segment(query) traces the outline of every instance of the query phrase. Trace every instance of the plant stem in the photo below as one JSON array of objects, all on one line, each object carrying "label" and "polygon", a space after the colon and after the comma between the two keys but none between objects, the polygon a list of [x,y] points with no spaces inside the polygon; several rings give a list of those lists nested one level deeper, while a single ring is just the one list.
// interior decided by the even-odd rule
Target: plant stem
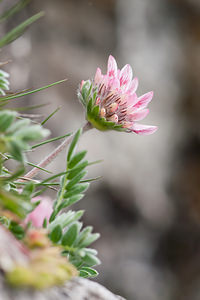
[{"label": "plant stem", "polygon": [[[67,138],[54,150],[47,156],[35,167],[24,176],[24,179],[30,179],[37,175],[37,173],[41,170],[38,168],[43,168],[50,164],[58,155],[59,153],[69,145],[72,140],[74,136],[74,134]],[[85,132],[92,128],[91,124],[88,122],[83,126],[82,131],[83,134]]]}]

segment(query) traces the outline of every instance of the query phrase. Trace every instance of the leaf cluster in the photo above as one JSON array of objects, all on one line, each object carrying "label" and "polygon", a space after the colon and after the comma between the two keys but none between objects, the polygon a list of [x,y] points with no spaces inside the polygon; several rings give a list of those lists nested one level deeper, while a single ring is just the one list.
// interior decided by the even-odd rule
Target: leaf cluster
[{"label": "leaf cluster", "polygon": [[32,125],[30,119],[26,118],[22,119],[17,119],[17,113],[14,111],[6,110],[2,110],[0,113],[0,153],[10,153],[13,159],[23,162],[24,160],[24,151],[28,150],[32,147],[29,144],[30,142],[35,141],[47,136],[50,133],[48,129],[44,129],[40,124]]},{"label": "leaf cluster", "polygon": [[[18,119],[18,115],[16,111],[2,110],[0,113],[1,151],[5,157],[20,161],[21,168],[14,173],[10,173],[4,166],[2,161],[0,181],[0,208],[9,211],[23,220],[40,202],[31,202],[31,199],[44,191],[43,186],[49,187],[54,184],[54,180],[60,177],[59,188],[54,204],[53,212],[50,218],[49,225],[44,219],[44,227],[48,227],[49,233],[49,237],[53,243],[61,246],[63,256],[66,256],[69,260],[79,271],[80,276],[85,277],[94,277],[98,275],[97,271],[93,267],[101,262],[97,257],[97,251],[88,247],[99,238],[99,234],[92,232],[93,228],[90,226],[83,228],[83,224],[79,221],[83,214],[83,211],[73,211],[63,212],[63,210],[80,201],[84,197],[84,192],[88,189],[91,179],[84,178],[87,173],[86,167],[92,164],[85,159],[87,151],[75,151],[78,142],[82,132],[82,128],[76,132],[68,150],[66,168],[64,172],[51,176],[41,182],[18,182],[19,177],[23,175],[26,162],[23,158],[24,151],[31,148],[29,142],[37,139],[41,139],[48,131],[38,124],[33,126],[29,119]],[[24,227],[20,225],[19,221],[3,213],[0,220],[18,239],[24,238],[26,233]],[[51,139],[32,146],[33,149],[39,147],[45,144],[59,138]],[[17,189],[20,186],[24,188],[21,190]],[[19,146],[14,148],[13,144]],[[34,190],[39,187],[39,190]]]},{"label": "leaf cluster", "polygon": [[68,207],[82,199],[84,195],[83,192],[86,191],[89,186],[89,183],[82,183],[81,181],[87,173],[86,168],[88,165],[88,161],[84,159],[87,151],[83,151],[76,153],[74,156],[73,153],[82,131],[80,128],[76,133],[71,143],[68,151],[67,160],[66,172],[61,178],[60,184],[60,188],[58,192],[57,197],[54,208],[54,212],[50,218],[51,222],[59,212],[64,208]]},{"label": "leaf cluster", "polygon": [[81,183],[83,178],[87,172],[85,168],[89,165],[88,161],[84,159],[87,152],[85,151],[81,151],[74,154],[76,146],[82,131],[80,128],[74,136],[69,148],[67,156],[67,161],[66,172],[61,179],[60,189],[58,193],[57,198],[54,204],[54,210],[50,218],[50,222],[49,226],[50,232],[50,238],[53,242],[62,246],[63,250],[63,255],[67,256],[72,263],[76,266],[80,273],[80,276],[85,277],[94,277],[99,273],[91,267],[99,264],[100,262],[96,255],[97,255],[97,251],[93,249],[87,248],[88,246],[99,238],[99,233],[92,233],[93,228],[89,226],[82,229],[82,224],[79,220],[83,213],[83,211],[79,211],[76,213],[72,211],[68,211],[68,213],[63,213],[59,216],[58,214],[62,209],[68,207],[82,199],[86,190],[89,186],[88,182]]},{"label": "leaf cluster", "polygon": [[[79,221],[83,214],[83,211],[73,211],[63,212],[63,210],[80,201],[84,197],[84,192],[88,189],[91,179],[84,178],[87,173],[86,168],[90,163],[85,158],[87,151],[75,151],[77,144],[82,132],[82,128],[77,131],[70,145],[67,155],[66,171],[49,177],[41,182],[29,181],[31,182],[22,182],[18,181],[19,177],[23,175],[26,162],[23,158],[24,151],[30,148],[29,142],[36,139],[40,139],[48,132],[40,125],[32,125],[29,119],[18,119],[18,115],[15,111],[3,110],[0,113],[0,118],[1,146],[5,157],[20,161],[21,168],[14,173],[9,172],[4,166],[3,160],[2,165],[0,179],[0,209],[4,209],[0,221],[19,239],[25,238],[26,228],[20,225],[20,222],[11,216],[5,214],[5,210],[12,213],[23,220],[40,202],[31,202],[31,199],[44,191],[42,187],[46,184],[46,187],[53,185],[56,178],[60,177],[59,188],[54,204],[54,209],[48,225],[44,219],[44,227],[48,227],[49,233],[49,237],[53,243],[61,246],[63,256],[66,256],[69,260],[79,271],[80,276],[85,277],[94,277],[99,274],[93,267],[101,262],[97,257],[97,251],[88,247],[99,238],[99,234],[92,232],[93,228],[90,226],[83,228],[83,224]],[[32,146],[34,149],[42,145],[58,138],[54,138]],[[12,148],[13,142],[19,144],[18,148]],[[24,189],[19,190],[20,185]]]},{"label": "leaf cluster", "polygon": [[27,183],[22,191],[18,190],[14,184],[13,185],[13,180],[15,177],[18,178],[18,175],[24,170],[20,170],[11,176],[4,176],[6,177],[1,176],[0,183],[0,222],[6,227],[14,234],[17,239],[21,239],[25,237],[25,232],[26,228],[21,225],[21,219],[24,219],[40,202],[34,202],[36,203],[31,202],[31,198],[35,187],[33,183]]},{"label": "leaf cluster", "polygon": [[78,221],[83,215],[84,211],[79,211],[75,212],[70,210],[66,213],[63,213],[59,216],[52,222],[49,224],[48,228],[50,231],[50,238],[52,242],[62,247],[62,254],[67,257],[72,264],[76,266],[80,273],[80,276],[85,277],[94,277],[98,275],[98,272],[92,268],[100,263],[99,259],[97,257],[97,251],[93,249],[87,247],[99,238],[99,233],[92,233],[93,227],[89,226],[82,229],[83,224]]}]

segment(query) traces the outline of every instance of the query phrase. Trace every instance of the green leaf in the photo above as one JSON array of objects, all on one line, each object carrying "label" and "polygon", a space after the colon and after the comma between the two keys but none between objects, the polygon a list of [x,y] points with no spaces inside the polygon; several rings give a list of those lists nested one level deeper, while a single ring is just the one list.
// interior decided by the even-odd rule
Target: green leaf
[{"label": "green leaf", "polygon": [[17,115],[17,113],[13,111],[7,110],[2,110],[4,111],[0,111],[0,132],[5,132],[13,122],[15,118]]},{"label": "green leaf", "polygon": [[54,221],[58,212],[58,211],[54,209],[54,210],[51,215],[49,219],[49,221],[50,223]]},{"label": "green leaf", "polygon": [[78,230],[79,228],[77,223],[73,224],[63,236],[62,241],[62,245],[65,246],[70,246],[68,247],[72,246],[76,239],[78,234]]},{"label": "green leaf", "polygon": [[68,152],[67,158],[67,162],[69,162],[71,159],[71,155],[72,157],[73,152],[78,141],[82,132],[82,128],[80,128],[76,133],[70,145]]},{"label": "green leaf", "polygon": [[77,202],[81,200],[84,196],[84,194],[80,194],[73,196],[69,198],[66,202],[66,206],[65,207],[69,206],[76,203]]},{"label": "green leaf", "polygon": [[67,179],[71,180],[76,176],[88,166],[88,161],[85,161],[81,163],[72,169],[68,171],[67,178]]},{"label": "green leaf", "polygon": [[16,131],[21,129],[22,128],[27,127],[30,123],[30,119],[24,119],[16,121],[9,127],[8,132],[8,133],[12,133]]},{"label": "green leaf", "polygon": [[33,182],[30,182],[26,184],[21,194],[21,196],[23,196],[29,199],[30,199],[33,192],[34,192],[35,186]]},{"label": "green leaf", "polygon": [[72,197],[68,199],[63,201],[58,207],[58,211],[59,211],[64,208],[70,206],[75,203],[81,200],[84,196],[84,194],[77,194],[79,195],[72,196]]},{"label": "green leaf", "polygon": [[26,162],[26,164],[31,166],[35,168],[37,168],[47,173],[51,173],[50,174],[53,172],[46,170],[48,169],[45,169],[41,167],[39,167],[39,166],[29,162]]},{"label": "green leaf", "polygon": [[71,189],[64,194],[64,199],[69,198],[77,194],[79,194],[87,190],[89,186],[89,183],[84,183],[86,184],[78,184],[76,185]]},{"label": "green leaf", "polygon": [[34,207],[35,206],[31,203],[27,201],[25,201],[19,196],[21,195],[16,195],[3,189],[0,189],[0,206],[5,208],[9,210],[14,213],[21,218],[26,218],[24,217],[28,214],[27,213],[31,212]]},{"label": "green leaf", "polygon": [[38,186],[42,185],[46,183],[48,183],[56,178],[66,174],[68,172],[63,172],[56,174],[44,180],[39,183],[35,184]]},{"label": "green leaf", "polygon": [[81,259],[78,259],[77,257],[74,259],[73,260],[72,255],[70,255],[69,260],[77,269],[80,269],[81,265],[82,267],[82,263]]},{"label": "green leaf", "polygon": [[34,149],[40,146],[44,145],[48,143],[50,143],[54,141],[56,141],[62,139],[71,135],[71,133],[61,136],[50,139],[37,144],[32,146],[32,149]]},{"label": "green leaf", "polygon": [[50,234],[50,238],[52,242],[56,243],[61,239],[62,235],[62,229],[60,225],[58,225],[54,227]]},{"label": "green leaf", "polygon": [[88,167],[89,166],[103,162],[103,160],[98,160],[88,163]]},{"label": "green leaf", "polygon": [[85,271],[86,272],[89,274],[89,277],[95,277],[99,275],[99,274],[95,269],[87,267],[82,267],[80,271],[81,272]]},{"label": "green leaf", "polygon": [[92,101],[94,106],[96,100],[97,94],[97,89],[93,94]]},{"label": "green leaf", "polygon": [[41,189],[40,189],[33,193],[33,197],[36,197],[44,193],[48,187],[49,186],[45,187]]},{"label": "green leaf", "polygon": [[83,260],[84,264],[88,266],[89,267],[96,266],[94,265],[99,265],[100,263],[100,261],[95,255],[91,254],[87,253],[89,254],[86,254],[83,258]]},{"label": "green leaf", "polygon": [[87,271],[81,269],[79,272],[79,276],[83,278],[87,278],[91,276],[90,275]]},{"label": "green leaf", "polygon": [[90,248],[83,248],[84,251],[85,249],[85,253],[95,255],[93,256],[97,256],[98,253],[97,250]]},{"label": "green leaf", "polygon": [[[21,143],[19,141],[11,140],[8,145],[8,147],[9,151],[13,158],[21,162],[23,162],[24,158],[22,151]],[[24,149],[27,150],[27,149],[28,148]]]},{"label": "green leaf", "polygon": [[2,22],[11,17],[18,12],[24,8],[30,1],[31,0],[22,0],[18,2],[9,9],[4,12],[0,17],[0,22]]},{"label": "green leaf", "polygon": [[62,227],[62,229],[74,222],[80,219],[84,213],[84,211],[82,210],[75,212],[70,210],[66,213],[62,213],[61,215],[57,216],[57,218],[52,222],[48,225],[48,229],[51,230],[58,224]]},{"label": "green leaf", "polygon": [[86,179],[85,180],[81,180],[80,183],[83,183],[90,182],[98,180],[102,178],[102,176],[98,176],[98,177]]},{"label": "green leaf", "polygon": [[50,131],[47,129],[42,128],[41,125],[33,125],[31,126],[25,127],[20,129],[15,132],[13,136],[18,139],[22,140],[26,142],[28,142],[40,139],[44,137],[45,137],[50,134]]},{"label": "green leaf", "polygon": [[93,228],[92,226],[89,226],[85,227],[79,235],[76,241],[76,246],[78,246],[80,248],[82,244],[89,234],[92,232]]},{"label": "green leaf", "polygon": [[61,107],[59,107],[51,113],[45,120],[41,122],[41,125],[43,125],[56,113],[58,112],[56,111],[59,111]]},{"label": "green leaf", "polygon": [[90,116],[93,106],[93,99],[91,98],[88,103],[87,108],[87,115]]},{"label": "green leaf", "polygon": [[48,222],[47,223],[47,218],[45,216],[45,219],[44,219],[42,227],[45,228],[47,228]]},{"label": "green leaf", "polygon": [[24,237],[25,233],[23,227],[19,225],[19,224],[14,221],[11,221],[9,225],[9,229],[18,239],[22,239]]},{"label": "green leaf", "polygon": [[92,115],[94,119],[99,118],[99,106],[97,105],[98,106],[94,106],[94,108],[92,110]]},{"label": "green leaf", "polygon": [[0,48],[10,43],[16,39],[21,35],[22,35],[29,25],[36,21],[44,15],[43,11],[34,15],[16,27],[9,32],[1,39],[0,40]]},{"label": "green leaf", "polygon": [[91,84],[90,80],[87,80],[84,84],[81,90],[81,93],[82,99],[81,99],[84,106],[87,104],[92,88],[92,82]]},{"label": "green leaf", "polygon": [[0,181],[0,183],[6,184],[4,183],[9,183],[14,180],[20,177],[24,172],[24,168],[22,167],[21,166],[18,170],[11,174],[13,175],[9,176],[1,176]]},{"label": "green leaf", "polygon": [[19,93],[9,96],[4,97],[0,97],[0,101],[6,101],[19,98],[20,97],[26,96],[32,94],[43,90],[56,85],[67,81],[67,79],[63,79],[65,80],[61,80],[45,86],[41,87],[37,89],[25,92]]},{"label": "green leaf", "polygon": [[100,234],[98,233],[93,233],[95,234],[90,234],[81,242],[83,243],[79,243],[78,246],[81,247],[86,247],[93,243],[95,241],[100,237]]},{"label": "green leaf", "polygon": [[87,152],[86,150],[79,152],[73,156],[71,160],[70,160],[68,164],[68,168],[71,169],[77,165],[85,156]]},{"label": "green leaf", "polygon": [[81,172],[77,175],[71,180],[69,181],[66,187],[67,192],[68,191],[82,179],[87,173],[87,171],[83,171]]}]

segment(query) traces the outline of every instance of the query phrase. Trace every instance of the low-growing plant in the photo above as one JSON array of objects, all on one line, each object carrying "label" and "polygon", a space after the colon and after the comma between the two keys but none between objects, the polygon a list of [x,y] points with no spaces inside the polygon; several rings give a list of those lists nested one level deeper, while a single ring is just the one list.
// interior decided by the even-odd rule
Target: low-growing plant
[{"label": "low-growing plant", "polygon": [[[99,178],[90,178],[86,177],[88,167],[97,162],[90,162],[86,159],[87,151],[76,151],[76,147],[81,136],[86,131],[93,128],[100,130],[115,130],[123,132],[134,132],[138,134],[150,134],[156,131],[156,126],[141,125],[136,123],[147,115],[148,111],[146,107],[153,97],[152,91],[138,98],[136,92],[138,82],[137,78],[132,78],[132,69],[128,64],[121,70],[117,69],[117,64],[114,58],[109,56],[107,72],[104,76],[98,67],[94,80],[82,81],[79,88],[78,97],[85,108],[86,114],[86,124],[73,134],[68,133],[64,135],[44,140],[51,132],[45,128],[46,123],[58,110],[54,111],[41,122],[33,123],[31,118],[25,117],[18,111],[6,107],[12,101],[40,91],[66,81],[62,80],[36,89],[13,93],[8,93],[9,87],[9,74],[0,69],[0,203],[0,221],[3,226],[12,233],[29,252],[29,263],[23,266],[17,264],[10,270],[4,270],[10,283],[17,286],[30,286],[40,288],[46,287],[56,284],[61,284],[73,276],[94,277],[99,275],[95,268],[100,262],[95,249],[91,248],[91,244],[99,238],[99,233],[94,233],[92,226],[84,226],[81,220],[84,210],[73,211],[71,207],[83,198],[91,182]],[[60,145],[36,165],[27,160],[26,152],[61,139],[63,140]],[[13,29],[0,39],[0,47],[3,47],[13,41],[21,35],[29,25],[43,15],[42,12],[33,16]],[[56,174],[50,174],[46,167],[68,145],[65,167]],[[5,21],[23,8],[29,1],[22,0],[0,16],[0,22]],[[56,194],[52,201],[48,199],[45,193],[48,188],[55,190]],[[35,179],[39,171],[46,172],[45,180]],[[27,174],[26,169],[31,166],[32,168]],[[53,263],[54,271],[49,270]]]}]

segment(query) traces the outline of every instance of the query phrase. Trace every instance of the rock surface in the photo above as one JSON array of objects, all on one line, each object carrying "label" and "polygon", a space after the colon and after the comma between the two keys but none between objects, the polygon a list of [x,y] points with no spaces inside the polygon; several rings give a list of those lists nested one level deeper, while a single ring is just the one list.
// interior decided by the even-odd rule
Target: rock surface
[{"label": "rock surface", "polygon": [[126,300],[119,296],[115,295],[101,285],[95,282],[82,278],[76,278],[68,282],[62,287],[55,287],[48,290],[40,291],[27,290],[19,289],[13,289],[4,284],[2,280],[2,276],[1,275],[0,284],[0,288],[1,292],[0,296],[0,300],[53,300],[57,299],[62,300]]},{"label": "rock surface", "polygon": [[63,285],[44,290],[22,289],[17,289],[13,288],[6,283],[4,277],[4,272],[11,269],[13,264],[16,262],[23,264],[28,258],[27,254],[25,250],[19,242],[6,230],[1,226],[0,227],[0,291],[0,300],[52,300],[56,299],[63,300],[121,300],[125,299],[112,293],[107,289],[101,285],[97,283],[87,279],[77,277]]}]

